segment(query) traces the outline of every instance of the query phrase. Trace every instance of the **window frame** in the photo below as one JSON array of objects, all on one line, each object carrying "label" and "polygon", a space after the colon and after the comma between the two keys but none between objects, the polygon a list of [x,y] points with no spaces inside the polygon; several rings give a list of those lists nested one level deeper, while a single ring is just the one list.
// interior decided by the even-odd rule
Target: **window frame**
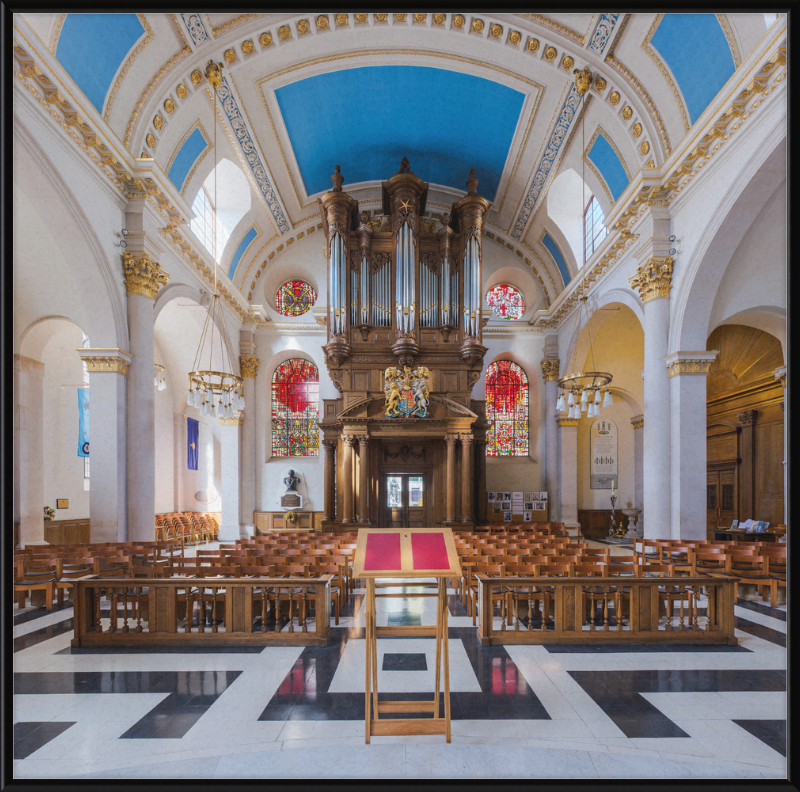
[{"label": "window frame", "polygon": [[[500,359],[491,362],[486,370],[485,379],[486,403],[486,419],[490,427],[486,435],[486,457],[518,458],[530,456],[530,378],[525,370],[520,364],[508,359]],[[490,377],[494,376],[496,371],[500,368],[499,364],[507,364],[510,371],[521,374],[520,389],[524,389],[524,429],[517,430],[517,424],[523,423],[523,419],[517,413],[520,407],[515,405],[513,413],[502,417],[503,423],[511,423],[512,427],[511,451],[507,453],[498,453],[496,437],[497,422],[491,402],[494,402],[494,393],[490,402],[490,388],[496,388],[498,383],[490,382]],[[517,436],[524,439],[524,447],[518,448]]]},{"label": "window frame", "polygon": [[[584,257],[584,263],[589,260],[607,234],[607,230],[604,214],[595,195],[592,195],[585,207],[583,215]],[[591,224],[587,229],[587,216],[591,213]]]},{"label": "window frame", "polygon": [[[319,386],[320,382],[319,369],[315,362],[305,357],[292,357],[277,363],[270,379],[270,398],[271,435],[270,440],[271,456],[282,458],[319,456]],[[279,405],[287,403],[277,392],[277,386],[305,385],[306,406],[302,415],[299,410],[297,417],[293,419],[288,404],[284,407],[285,415],[278,415]],[[296,361],[312,368],[316,379],[277,382],[276,378],[283,367]],[[292,453],[291,430],[291,420],[301,420],[301,434],[314,441],[313,446],[308,445],[304,453]],[[316,385],[315,394],[309,392],[308,385]],[[313,403],[314,416],[310,415],[310,408]],[[279,439],[281,432],[286,440]],[[309,432],[313,422],[313,431]]]}]

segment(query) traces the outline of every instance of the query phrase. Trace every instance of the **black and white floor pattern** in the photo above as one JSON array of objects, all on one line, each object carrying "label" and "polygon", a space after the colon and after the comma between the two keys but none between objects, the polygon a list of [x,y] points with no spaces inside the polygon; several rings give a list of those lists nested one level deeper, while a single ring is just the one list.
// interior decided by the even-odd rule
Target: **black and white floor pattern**
[{"label": "black and white floor pattern", "polygon": [[[329,646],[209,649],[72,649],[72,606],[48,614],[42,609],[14,610],[14,778],[561,778],[786,779],[786,610],[740,599],[736,608],[738,647],[480,646],[470,618],[453,595],[449,599],[452,742],[448,746],[441,736],[373,737],[370,746],[364,743],[364,640],[362,595],[354,594]],[[382,699],[412,699],[433,691],[434,641],[426,638],[379,639],[379,679]],[[433,624],[434,600],[415,598],[411,588],[406,598],[379,600],[378,624]]]}]

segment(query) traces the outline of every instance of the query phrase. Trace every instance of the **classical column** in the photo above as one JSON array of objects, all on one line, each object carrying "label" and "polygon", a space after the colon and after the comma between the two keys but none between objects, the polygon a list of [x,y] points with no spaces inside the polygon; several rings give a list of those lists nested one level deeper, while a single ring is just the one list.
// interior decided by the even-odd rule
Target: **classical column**
[{"label": "classical column", "polygon": [[335,450],[337,444],[335,440],[325,439],[323,445],[325,449],[324,474],[324,521],[329,522],[335,520],[335,499],[336,477],[336,467]]},{"label": "classical column", "polygon": [[353,511],[353,448],[357,442],[356,435],[342,435],[343,449],[343,472],[342,476],[343,490],[343,505],[342,524],[349,524],[355,522]]},{"label": "classical column", "polygon": [[472,474],[473,434],[461,434],[460,437],[462,445],[462,481],[461,485],[462,497],[462,507],[461,524],[472,524],[474,521],[474,510],[472,506],[474,495],[474,488]]},{"label": "classical column", "polygon": [[[643,439],[644,416],[641,414],[631,418],[631,423],[633,428],[634,448],[634,508],[641,510],[643,498],[643,454],[644,450]],[[639,537],[643,537],[643,514],[640,513],[637,520],[636,532]]]},{"label": "classical column", "polygon": [[44,492],[43,382],[46,367],[43,363],[24,356],[14,355],[14,437],[15,441],[13,470],[16,507],[14,518],[20,523],[19,545],[44,542],[43,523]]},{"label": "classical column", "polygon": [[781,408],[784,413],[783,420],[783,460],[781,463],[783,471],[784,498],[783,509],[783,523],[786,523],[788,512],[788,493],[786,472],[787,464],[786,460],[788,445],[787,428],[787,424],[785,416],[785,396],[787,367],[783,366],[775,370],[774,374],[775,378],[779,380],[784,391],[784,399],[781,403]]},{"label": "classical column", "polygon": [[240,509],[241,447],[241,433],[243,425],[243,419],[240,415],[236,417],[220,419],[221,429],[221,500],[222,504],[219,537],[219,542],[230,542],[241,538]]},{"label": "classical column", "polygon": [[444,441],[446,445],[446,478],[447,480],[446,485],[447,489],[446,494],[446,524],[456,523],[456,445],[458,441],[458,434],[444,435]]},{"label": "classical column", "polygon": [[184,501],[185,472],[187,467],[186,417],[181,413],[173,413],[173,457],[174,473],[173,496],[173,511],[179,512],[184,510],[181,507]]},{"label": "classical column", "polygon": [[123,255],[123,266],[127,296],[127,307],[130,347],[133,358],[128,375],[127,404],[127,540],[153,541],[155,533],[155,434],[153,373],[154,369],[153,316],[154,301],[160,287],[168,282],[170,276],[144,251],[134,253],[126,251]]},{"label": "classical column", "polygon": [[370,522],[369,517],[369,500],[368,496],[369,480],[369,470],[368,451],[370,439],[368,435],[359,435],[357,438],[359,446],[359,498],[358,509],[359,515],[358,522],[367,524]]},{"label": "classical column", "polygon": [[552,504],[557,500],[557,484],[558,480],[556,406],[558,395],[558,383],[560,363],[558,357],[547,357],[540,362],[544,378],[545,444],[544,467],[545,479],[545,487]]},{"label": "classical column", "polygon": [[256,435],[255,379],[257,374],[259,359],[253,354],[255,343],[240,341],[240,349],[251,353],[240,355],[240,369],[243,380],[242,392],[245,402],[241,435],[241,480],[240,491],[241,497],[239,522],[245,526],[248,534],[255,532],[254,513],[256,509]]},{"label": "classical column", "polygon": [[483,524],[488,519],[487,512],[486,469],[486,442],[485,433],[475,434],[475,451],[474,458],[476,468],[474,478],[475,486],[477,490],[475,499],[476,507],[476,521]]},{"label": "classical column", "polygon": [[579,419],[568,418],[566,414],[560,414],[555,417],[558,430],[558,470],[559,514],[558,521],[564,523],[564,527],[571,528],[579,527],[577,516],[577,428]]},{"label": "classical column", "polygon": [[[126,408],[129,372],[133,369],[131,354],[118,349],[78,348],[78,354],[86,364],[89,375],[90,413],[90,538],[92,542],[123,541],[131,537],[126,525],[128,512],[126,508],[127,455],[126,444],[128,418]],[[146,540],[151,541],[155,538],[154,510],[151,519],[153,527]],[[152,397],[154,390],[151,366],[148,384]],[[154,508],[154,472],[151,487]],[[149,457],[154,457],[154,438]]]},{"label": "classical column", "polygon": [[[643,513],[646,538],[668,539],[671,535],[671,497],[670,476],[671,472],[670,401],[669,377],[664,362],[667,352],[669,325],[669,298],[673,265],[673,258],[667,256],[663,258],[653,257],[640,266],[635,275],[629,279],[632,288],[638,289],[644,305],[644,419],[644,446],[648,452],[644,459],[643,482]],[[701,436],[704,442],[706,434],[705,427]]]},{"label": "classical column", "polygon": [[671,508],[671,538],[691,540],[696,539],[706,540],[707,534],[706,484],[707,472],[707,455],[706,451],[707,415],[706,375],[718,354],[718,350],[693,352],[676,352],[665,358],[670,384],[671,426],[671,483],[672,487]]},{"label": "classical column", "polygon": [[740,478],[740,520],[757,519],[755,512],[755,427],[758,415],[757,409],[737,413],[737,419],[742,425],[740,440],[741,457]]}]

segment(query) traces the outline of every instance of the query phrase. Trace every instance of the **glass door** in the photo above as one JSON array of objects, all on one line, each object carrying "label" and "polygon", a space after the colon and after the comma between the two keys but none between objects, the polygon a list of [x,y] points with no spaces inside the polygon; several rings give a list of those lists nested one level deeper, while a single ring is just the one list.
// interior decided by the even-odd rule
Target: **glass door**
[{"label": "glass door", "polygon": [[385,527],[401,528],[418,527],[428,527],[427,510],[426,476],[422,474],[390,474],[383,477],[381,498],[382,512],[381,524]]}]

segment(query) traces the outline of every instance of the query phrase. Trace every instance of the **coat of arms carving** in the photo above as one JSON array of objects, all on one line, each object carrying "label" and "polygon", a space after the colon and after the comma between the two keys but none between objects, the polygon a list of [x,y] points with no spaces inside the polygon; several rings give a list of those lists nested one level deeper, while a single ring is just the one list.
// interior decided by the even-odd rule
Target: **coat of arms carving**
[{"label": "coat of arms carving", "polygon": [[408,366],[404,366],[402,372],[395,367],[390,367],[385,370],[385,416],[390,418],[401,417],[428,417],[429,389],[428,381],[430,374],[428,368],[421,366],[412,371]]}]

